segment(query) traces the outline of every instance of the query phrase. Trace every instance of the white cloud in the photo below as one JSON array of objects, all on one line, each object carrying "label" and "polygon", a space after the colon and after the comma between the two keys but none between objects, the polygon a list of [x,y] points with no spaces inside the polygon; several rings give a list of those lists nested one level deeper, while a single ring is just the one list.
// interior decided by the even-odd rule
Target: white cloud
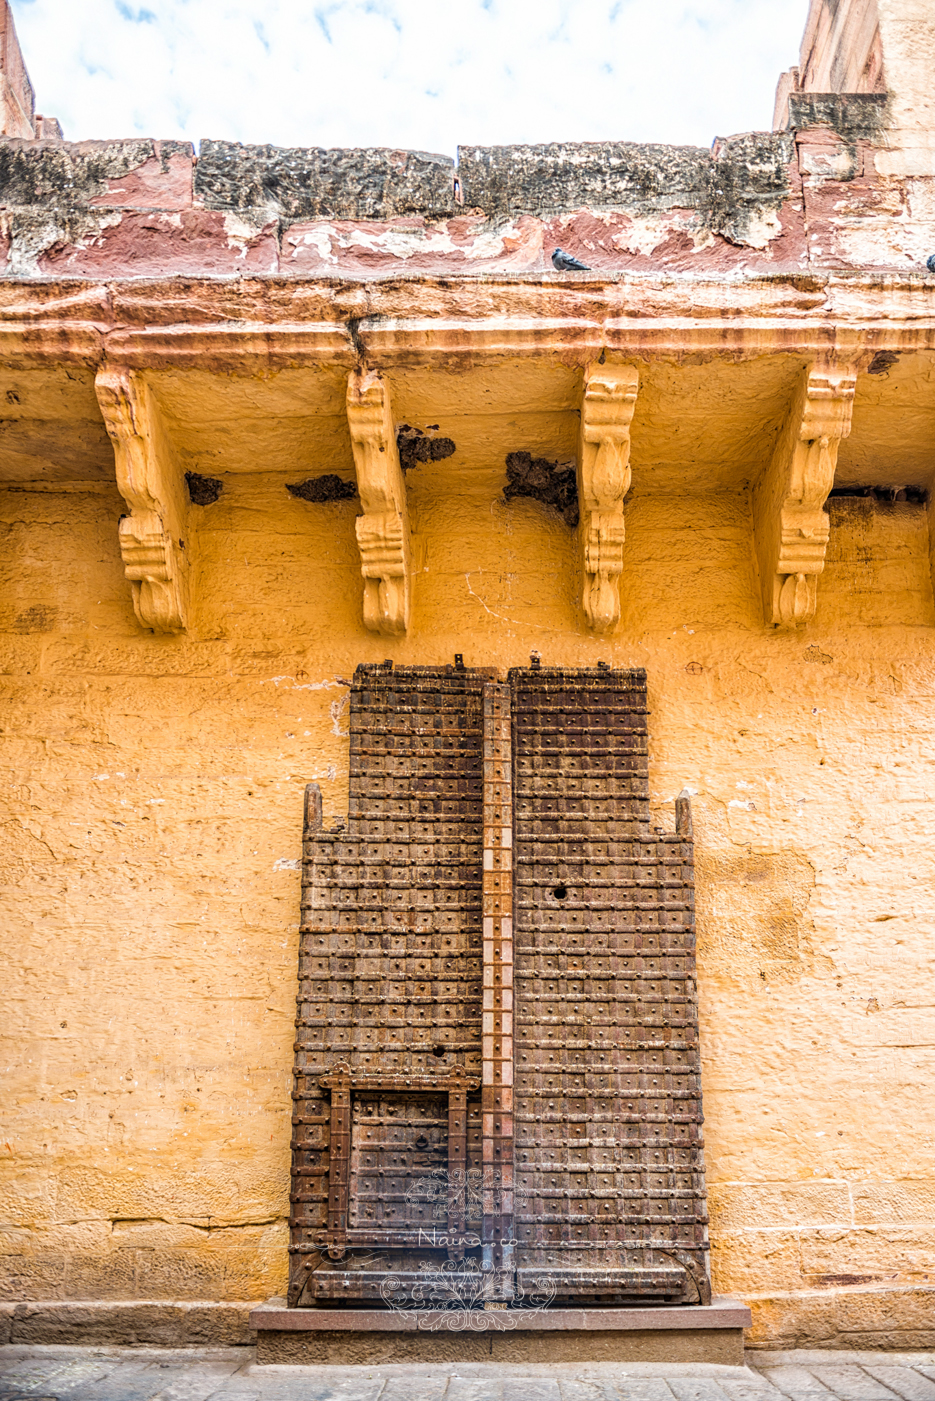
[{"label": "white cloud", "polygon": [[317,0],[12,0],[18,30],[41,112],[59,117],[69,140],[140,135],[198,139],[208,137],[299,146],[392,146],[453,152],[461,144],[610,139],[709,145],[714,136],[770,127],[775,79],[796,60],[808,0]]}]

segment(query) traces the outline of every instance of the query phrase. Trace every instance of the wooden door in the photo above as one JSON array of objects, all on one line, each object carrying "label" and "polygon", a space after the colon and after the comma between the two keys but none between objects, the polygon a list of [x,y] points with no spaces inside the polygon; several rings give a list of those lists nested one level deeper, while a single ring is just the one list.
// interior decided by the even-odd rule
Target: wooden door
[{"label": "wooden door", "polygon": [[515,670],[505,683],[492,673],[455,668],[358,667],[351,696],[348,826],[323,833],[315,789],[307,804],[295,1073],[290,1304],[308,1305],[385,1299],[388,1280],[403,1291],[439,1268],[485,1278],[484,1300],[494,1306],[547,1289],[562,1299],[700,1301],[708,1296],[692,896],[690,817],[684,803],[676,834],[651,828],[647,784],[646,680],[643,672]]}]

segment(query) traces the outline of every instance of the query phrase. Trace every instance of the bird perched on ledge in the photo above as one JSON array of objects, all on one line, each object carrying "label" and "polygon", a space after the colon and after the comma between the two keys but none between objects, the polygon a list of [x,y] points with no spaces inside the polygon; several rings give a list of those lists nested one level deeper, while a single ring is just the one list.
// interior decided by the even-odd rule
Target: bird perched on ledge
[{"label": "bird perched on ledge", "polygon": [[[931,254],[927,259],[926,266],[930,273],[935,273],[935,254]],[[555,255],[553,255],[553,264],[555,261]]]},{"label": "bird perched on ledge", "polygon": [[559,271],[582,271],[591,270],[588,266],[559,248],[556,248],[553,253],[551,259],[554,268]]}]

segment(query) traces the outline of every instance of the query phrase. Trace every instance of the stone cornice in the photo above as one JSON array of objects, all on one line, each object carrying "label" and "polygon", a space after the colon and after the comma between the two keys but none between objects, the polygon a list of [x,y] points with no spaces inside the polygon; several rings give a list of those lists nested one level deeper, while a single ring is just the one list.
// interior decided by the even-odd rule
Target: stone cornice
[{"label": "stone cornice", "polygon": [[11,367],[59,363],[100,364],[103,359],[133,368],[196,365],[207,370],[325,363],[347,365],[468,364],[472,358],[550,355],[581,365],[604,351],[635,357],[751,357],[774,353],[857,355],[882,349],[905,351],[935,348],[935,284],[922,278],[779,278],[736,281],[638,277],[588,280],[571,286],[547,275],[466,280],[403,279],[358,283],[336,280],[298,282],[279,279],[130,281],[107,284],[0,281],[0,354]]}]

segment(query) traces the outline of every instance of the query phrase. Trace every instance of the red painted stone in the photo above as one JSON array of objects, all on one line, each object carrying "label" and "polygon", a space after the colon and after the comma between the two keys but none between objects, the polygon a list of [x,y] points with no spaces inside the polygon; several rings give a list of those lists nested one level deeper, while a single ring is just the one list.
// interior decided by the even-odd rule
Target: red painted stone
[{"label": "red painted stone", "polygon": [[45,274],[103,277],[151,276],[188,274],[195,275],[275,274],[278,269],[278,247],[274,220],[252,235],[244,237],[236,232],[236,221],[221,213],[194,209],[180,212],[122,213],[116,222],[72,245],[56,245],[39,258],[39,269]]},{"label": "red painted stone", "polygon": [[167,170],[159,153],[122,177],[110,181],[107,191],[89,201],[89,207],[124,207],[142,209],[178,210],[191,207],[193,202],[193,183],[194,153],[190,152],[186,155],[176,149],[165,162]]},{"label": "red painted stone", "polygon": [[829,141],[812,143],[812,130],[801,144],[802,166],[815,173],[803,173],[803,193],[807,220],[810,267],[825,270],[840,268],[867,270],[911,269],[920,265],[920,257],[913,252],[906,230],[908,203],[905,182],[898,180],[883,180],[876,174],[873,147],[866,143],[858,143],[854,178],[835,178],[834,166],[844,148]]},{"label": "red painted stone", "polygon": [[407,275],[481,272],[491,270],[525,271],[545,265],[542,260],[542,221],[531,217],[524,217],[492,231],[483,216],[465,215],[432,224],[420,218],[400,218],[387,222],[307,221],[292,224],[284,231],[281,268],[284,275],[334,274]]}]

